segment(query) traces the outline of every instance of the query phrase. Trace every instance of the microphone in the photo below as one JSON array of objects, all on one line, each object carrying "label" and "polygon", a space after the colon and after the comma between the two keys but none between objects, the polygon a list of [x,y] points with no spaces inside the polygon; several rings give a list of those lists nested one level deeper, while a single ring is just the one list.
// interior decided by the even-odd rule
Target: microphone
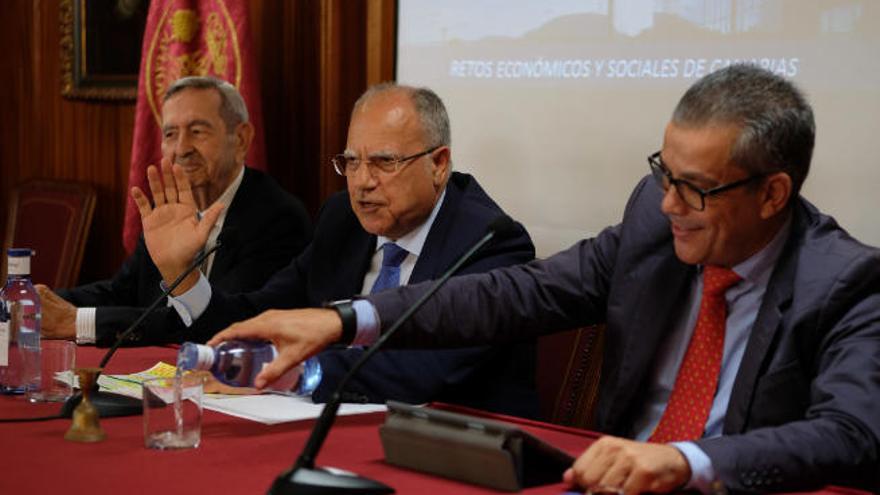
[{"label": "microphone", "polygon": [[[218,249],[222,245],[219,237],[215,245],[199,254],[191,263],[162,293],[153,303],[144,310],[141,314],[124,332],[119,335],[114,343],[103,357],[98,367],[103,369],[121,345],[155,309],[162,302],[173,292],[187,276],[203,263],[205,259]],[[142,414],[142,401],[125,395],[98,391],[97,377],[94,390],[90,396],[90,401],[97,410],[99,417],[112,417],[136,415]],[[60,417],[70,418],[75,408],[82,399],[81,391],[67,399],[62,407]]]},{"label": "microphone", "polygon": [[306,493],[313,494],[385,494],[394,493],[394,489],[376,481],[334,468],[316,468],[314,461],[335,420],[342,401],[342,393],[346,385],[359,370],[410,317],[454,274],[478,251],[495,238],[509,235],[516,230],[516,223],[507,215],[501,215],[491,222],[487,228],[487,233],[480,239],[450,268],[408,309],[391,326],[374,344],[370,346],[340,381],[331,397],[325,405],[304,448],[292,468],[279,475],[270,488],[269,495],[282,495]]}]

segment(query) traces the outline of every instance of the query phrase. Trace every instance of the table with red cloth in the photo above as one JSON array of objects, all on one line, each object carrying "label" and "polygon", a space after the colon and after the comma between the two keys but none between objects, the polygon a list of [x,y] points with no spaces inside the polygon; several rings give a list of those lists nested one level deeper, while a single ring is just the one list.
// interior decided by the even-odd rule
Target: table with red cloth
[{"label": "table with red cloth", "polygon": [[[70,419],[23,423],[0,423],[0,494],[108,493],[143,494],[211,493],[238,494],[265,493],[277,475],[290,467],[308,437],[314,421],[300,421],[270,426],[206,410],[203,416],[201,445],[196,449],[161,451],[144,448],[142,416],[102,419],[101,424],[108,437],[102,443],[84,444],[66,441],[63,437],[70,424]],[[377,428],[384,420],[384,412],[339,417],[317,459],[317,464],[341,468],[384,482],[401,494],[430,493],[499,493],[492,490],[396,467],[385,463]],[[597,437],[595,433],[518,419],[517,426],[576,456]],[[107,367],[108,374],[123,374],[145,370],[159,361],[174,363],[177,350],[168,346],[120,350]],[[0,418],[47,416],[58,412],[59,404],[30,404],[21,396],[0,396]],[[89,347],[78,347],[77,366],[96,366],[105,351]],[[561,483],[525,490],[529,494],[560,494],[568,487]],[[836,493],[847,493],[841,489],[828,489]]]}]

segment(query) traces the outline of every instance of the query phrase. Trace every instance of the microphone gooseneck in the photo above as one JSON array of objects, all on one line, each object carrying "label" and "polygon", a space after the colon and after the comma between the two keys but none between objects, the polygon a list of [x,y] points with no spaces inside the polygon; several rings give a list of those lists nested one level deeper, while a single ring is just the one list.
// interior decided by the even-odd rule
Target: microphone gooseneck
[{"label": "microphone gooseneck", "polygon": [[282,495],[298,493],[351,493],[368,494],[393,493],[393,489],[383,484],[351,474],[338,475],[329,471],[315,468],[315,459],[337,417],[338,410],[342,401],[342,392],[353,377],[373,355],[381,349],[386,341],[453,275],[478,251],[496,237],[506,237],[516,228],[516,224],[508,215],[501,215],[491,222],[486,233],[413,304],[370,346],[340,381],[331,397],[325,405],[305,446],[291,469],[281,474],[275,481],[269,491],[269,495]]},{"label": "microphone gooseneck", "polygon": [[[204,260],[220,247],[221,243],[219,239],[214,246],[200,253],[190,264],[141,314],[125,331],[118,335],[114,343],[105,354],[98,367],[103,369],[121,345],[141,324],[155,309],[162,302],[180,285],[185,278],[204,262]],[[91,396],[91,402],[98,410],[99,417],[124,416],[143,414],[141,401],[127,396],[116,394],[99,392],[95,390]],[[73,410],[82,399],[82,394],[78,393],[67,399],[63,405],[60,413],[62,417],[71,417]],[[96,378],[95,387],[98,387]]]},{"label": "microphone gooseneck", "polygon": [[219,238],[214,246],[200,253],[191,263],[162,293],[124,332],[119,335],[113,345],[105,354],[98,367],[103,369],[121,345],[155,309],[162,302],[180,285],[185,278],[204,262],[205,259],[218,249],[221,245]]}]

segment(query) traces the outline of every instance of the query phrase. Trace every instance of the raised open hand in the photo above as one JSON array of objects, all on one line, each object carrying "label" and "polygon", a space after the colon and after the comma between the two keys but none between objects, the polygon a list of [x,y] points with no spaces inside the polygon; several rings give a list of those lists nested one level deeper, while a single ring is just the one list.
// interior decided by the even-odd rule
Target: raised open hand
[{"label": "raised open hand", "polygon": [[[143,191],[136,187],[132,187],[131,194],[141,215],[145,242],[150,255],[160,272],[166,284],[173,282],[185,269],[205,245],[209,234],[223,208],[223,204],[217,203],[210,206],[199,220],[197,213],[197,208],[188,179],[179,165],[172,165],[167,158],[163,158],[161,166],[161,174],[154,165],[147,168],[147,177],[153,200],[152,205]],[[183,282],[175,293],[180,293],[189,289],[198,280],[198,274],[193,274]]]}]

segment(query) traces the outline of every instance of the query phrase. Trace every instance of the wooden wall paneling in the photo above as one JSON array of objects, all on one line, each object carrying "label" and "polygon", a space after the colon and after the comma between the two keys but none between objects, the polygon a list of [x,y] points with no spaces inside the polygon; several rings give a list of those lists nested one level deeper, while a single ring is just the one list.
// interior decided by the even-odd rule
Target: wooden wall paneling
[{"label": "wooden wall paneling", "polygon": [[316,214],[322,199],[319,192],[319,178],[320,162],[318,148],[320,129],[317,123],[320,106],[318,97],[319,37],[319,2],[289,2],[284,0],[274,3],[263,2],[263,9],[261,13],[251,12],[261,18],[260,74],[268,154],[271,158],[269,165],[270,173],[287,189],[302,199],[312,215]]},{"label": "wooden wall paneling", "polygon": [[369,86],[394,79],[394,68],[396,52],[396,12],[397,6],[395,0],[370,0],[368,4],[367,17],[367,44],[366,81]]},{"label": "wooden wall paneling", "polygon": [[[349,89],[353,86],[364,86],[352,80],[363,80],[362,64],[351,49],[351,38],[358,38],[351,31],[358,31],[360,26],[355,11],[364,11],[363,2],[344,2],[344,0],[326,0],[321,2],[320,21],[320,121],[319,125],[321,130],[319,149],[319,155],[322,162],[340,152],[345,146],[349,111],[353,102]],[[320,169],[320,191],[322,200],[344,187],[344,180],[327,166]]]},{"label": "wooden wall paneling", "polygon": [[17,123],[14,129],[4,128],[0,136],[0,173],[4,178],[1,185],[4,201],[0,201],[0,216],[5,226],[6,199],[12,186],[31,178],[63,179],[83,181],[95,185],[99,193],[98,205],[82,270],[82,280],[103,278],[117,269],[124,255],[121,243],[121,225],[131,140],[131,127],[133,120],[133,105],[106,102],[65,100],[60,94],[60,24],[61,2],[54,0],[16,0],[2,2],[2,18],[16,20],[8,23],[0,36],[9,53],[3,58],[12,76],[0,79],[0,94],[9,105],[3,105],[4,121]]},{"label": "wooden wall paneling", "polygon": [[[0,19],[6,20],[4,29],[0,30],[0,46],[4,47],[5,53],[0,59],[0,84],[4,85],[0,94],[0,199],[0,231],[5,233],[8,197],[12,187],[17,181],[18,163],[24,160],[22,143],[25,136],[29,100],[21,98],[28,90],[28,81],[30,77],[31,29],[29,4],[24,0],[0,2]],[[2,253],[3,260],[6,255]]]},{"label": "wooden wall paneling", "polygon": [[[392,0],[368,0],[364,2],[346,2],[342,0],[326,0],[321,3],[321,57],[320,78],[321,100],[320,123],[321,132],[320,149],[322,164],[326,164],[331,156],[343,150],[346,142],[347,128],[351,109],[358,96],[371,84],[393,79],[393,71],[394,21],[396,2]],[[321,171],[321,197],[325,198],[346,185],[344,179],[335,174],[331,167],[324,165]]]},{"label": "wooden wall paneling", "polygon": [[319,117],[321,109],[321,82],[319,77],[321,64],[320,47],[321,40],[320,21],[321,5],[317,2],[296,2],[291,23],[285,31],[284,44],[291,48],[292,56],[285,61],[284,86],[281,90],[290,100],[290,124],[287,128],[289,148],[288,161],[284,164],[290,171],[292,190],[304,200],[315,218],[324,198],[321,194],[321,172],[323,167],[320,149],[321,128]]},{"label": "wooden wall paneling", "polygon": [[[393,0],[368,0],[360,3],[341,0],[300,1],[266,0],[249,4],[254,47],[260,73],[269,171],[284,187],[301,197],[313,214],[325,198],[345,185],[329,166],[329,158],[344,148],[351,105],[369,84],[393,78],[394,17],[396,4]],[[134,103],[101,101],[67,100],[60,95],[60,18],[62,2],[71,0],[3,0],[0,4],[0,18],[6,21],[0,40],[7,52],[0,60],[0,188],[0,231],[5,231],[6,199],[13,185],[30,178],[55,178],[85,181],[94,185],[98,192],[98,203],[82,269],[81,282],[110,276],[125,258],[121,239],[134,118]]]}]

